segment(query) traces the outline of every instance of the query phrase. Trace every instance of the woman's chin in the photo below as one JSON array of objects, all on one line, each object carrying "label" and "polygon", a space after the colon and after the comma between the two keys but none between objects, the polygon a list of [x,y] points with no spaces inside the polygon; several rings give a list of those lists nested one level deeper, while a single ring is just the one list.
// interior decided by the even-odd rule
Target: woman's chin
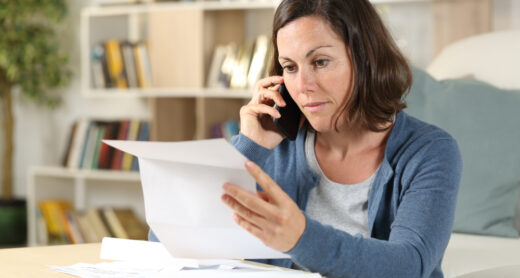
[{"label": "woman's chin", "polygon": [[329,123],[331,122],[325,123],[324,123],[320,121],[309,121],[310,124],[315,131],[319,133],[326,133],[334,130],[334,126]]}]

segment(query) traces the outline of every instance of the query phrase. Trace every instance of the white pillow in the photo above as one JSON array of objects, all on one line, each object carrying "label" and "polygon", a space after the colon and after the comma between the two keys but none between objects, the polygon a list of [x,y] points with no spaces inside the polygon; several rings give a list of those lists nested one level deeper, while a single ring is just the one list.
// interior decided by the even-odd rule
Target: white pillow
[{"label": "white pillow", "polygon": [[477,79],[491,84],[499,88],[506,89],[520,89],[520,30],[507,30],[509,31],[494,32],[468,38],[454,43],[446,47],[442,51],[434,60],[427,70],[433,76],[438,80],[471,76]]}]

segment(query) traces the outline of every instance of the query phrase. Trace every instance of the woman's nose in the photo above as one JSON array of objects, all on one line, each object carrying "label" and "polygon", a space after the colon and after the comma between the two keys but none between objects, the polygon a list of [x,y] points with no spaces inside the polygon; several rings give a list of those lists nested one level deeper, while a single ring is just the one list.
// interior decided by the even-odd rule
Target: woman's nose
[{"label": "woman's nose", "polygon": [[311,71],[307,69],[301,69],[298,73],[297,79],[296,81],[297,89],[299,93],[308,93],[314,81],[314,78]]}]

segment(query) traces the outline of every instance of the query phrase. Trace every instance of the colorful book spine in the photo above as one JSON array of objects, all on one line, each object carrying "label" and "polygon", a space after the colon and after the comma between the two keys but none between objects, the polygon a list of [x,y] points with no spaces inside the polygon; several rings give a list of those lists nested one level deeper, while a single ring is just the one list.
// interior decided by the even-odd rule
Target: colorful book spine
[{"label": "colorful book spine", "polygon": [[120,45],[119,41],[115,40],[108,40],[105,44],[105,50],[107,61],[109,74],[111,79],[117,88],[129,88],[125,77],[123,59]]}]

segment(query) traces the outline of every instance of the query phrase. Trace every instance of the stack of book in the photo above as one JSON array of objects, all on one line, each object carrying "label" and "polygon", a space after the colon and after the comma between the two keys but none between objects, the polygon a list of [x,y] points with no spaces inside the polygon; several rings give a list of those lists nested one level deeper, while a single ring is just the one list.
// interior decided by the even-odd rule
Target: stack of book
[{"label": "stack of book", "polygon": [[131,155],[110,147],[102,142],[103,139],[116,140],[148,141],[150,132],[149,123],[145,121],[135,120],[111,121],[95,121],[86,119],[82,119],[74,123],[70,132],[67,148],[63,160],[63,166],[75,169],[103,169],[133,171],[138,171],[138,165],[137,158]]},{"label": "stack of book", "polygon": [[64,244],[87,243],[100,242],[103,237],[114,237],[130,239],[146,240],[149,227],[138,219],[131,208],[114,208],[110,207],[98,208],[90,208],[83,212],[74,211],[70,202],[62,200],[46,200],[39,203],[37,213],[37,219],[38,227],[37,232],[38,242],[42,244]]},{"label": "stack of book", "polygon": [[254,86],[258,80],[266,76],[269,68],[269,63],[272,58],[273,49],[267,36],[259,35],[254,42],[249,42],[239,46],[235,43],[231,43],[226,45],[219,45],[215,48],[207,80],[207,86],[210,88],[227,88],[242,89]]},{"label": "stack of book", "polygon": [[121,89],[132,88],[146,88],[151,86],[151,68],[147,42],[139,42],[133,43],[126,41],[121,41],[112,39],[96,45],[92,48],[91,59],[91,64],[94,88],[117,88]]},{"label": "stack of book", "polygon": [[239,122],[234,120],[230,120],[225,122],[212,125],[211,130],[211,137],[214,138],[224,138],[229,141],[230,141],[232,136],[237,135],[239,132]]}]

